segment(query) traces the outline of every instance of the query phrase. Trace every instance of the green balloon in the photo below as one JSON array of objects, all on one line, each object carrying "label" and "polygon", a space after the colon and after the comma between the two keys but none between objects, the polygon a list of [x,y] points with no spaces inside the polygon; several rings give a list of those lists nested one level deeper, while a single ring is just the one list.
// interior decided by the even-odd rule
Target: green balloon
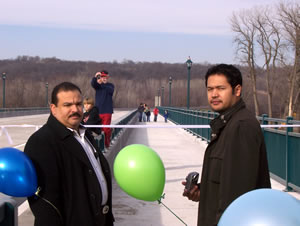
[{"label": "green balloon", "polygon": [[165,169],[163,163],[160,158],[158,154],[150,148],[144,145],[140,144],[133,144],[125,147],[119,152],[115,159],[114,164],[114,175],[117,182],[123,191],[134,198],[146,201],[154,201],[159,200],[163,192],[164,187],[165,183]]}]

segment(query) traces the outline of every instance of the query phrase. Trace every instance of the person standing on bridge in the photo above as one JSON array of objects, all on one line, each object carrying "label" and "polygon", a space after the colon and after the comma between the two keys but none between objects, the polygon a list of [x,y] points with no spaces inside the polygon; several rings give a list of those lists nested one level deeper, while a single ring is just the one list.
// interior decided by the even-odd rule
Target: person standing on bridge
[{"label": "person standing on bridge", "polygon": [[[104,70],[100,72],[97,72],[93,78],[92,77],[91,84],[93,88],[94,88],[96,92],[95,97],[95,104],[99,111],[99,116],[101,120],[102,125],[110,125],[111,123],[112,116],[113,110],[113,101],[112,99],[114,91],[114,86],[113,84],[108,82],[109,76],[108,72]],[[111,134],[111,129],[109,128],[102,128],[105,134],[105,144],[106,148],[108,148],[110,144]]]},{"label": "person standing on bridge", "polygon": [[[97,107],[95,105],[94,107],[94,102],[93,98],[90,98],[88,97],[84,99],[83,103],[85,111],[83,115],[83,119],[81,123],[85,125],[101,125],[101,120],[99,116],[99,112]],[[91,132],[94,137],[100,135],[101,133],[101,128],[88,128],[87,130],[91,131]]]},{"label": "person standing on bridge", "polygon": [[55,87],[52,91],[50,109],[51,113],[46,124],[31,136],[27,142],[24,151],[30,158],[35,166],[38,182],[38,188],[36,194],[28,198],[29,204],[35,218],[34,226],[80,226],[84,225],[95,226],[113,226],[114,218],[112,212],[112,188],[110,168],[106,159],[98,148],[91,134],[84,127],[80,125],[83,115],[83,100],[80,89],[74,84],[67,82],[63,82]]},{"label": "person standing on bridge", "polygon": [[159,114],[159,110],[156,105],[155,108],[153,110],[154,118],[154,122],[157,122],[158,112]]},{"label": "person standing on bridge", "polygon": [[[207,72],[205,78],[205,82],[207,89],[208,103],[213,110],[219,113],[218,117],[211,121],[210,125],[211,129],[211,140],[205,152],[202,171],[201,183],[193,186],[190,191],[184,189],[183,196],[187,196],[191,200],[199,202],[198,217],[198,226],[216,226],[222,214],[232,201],[245,193],[255,189],[271,188],[266,149],[263,134],[259,123],[255,117],[246,107],[244,102],[241,97],[242,89],[242,76],[240,71],[232,65],[221,64],[211,67]],[[185,180],[181,184],[186,185]]]}]

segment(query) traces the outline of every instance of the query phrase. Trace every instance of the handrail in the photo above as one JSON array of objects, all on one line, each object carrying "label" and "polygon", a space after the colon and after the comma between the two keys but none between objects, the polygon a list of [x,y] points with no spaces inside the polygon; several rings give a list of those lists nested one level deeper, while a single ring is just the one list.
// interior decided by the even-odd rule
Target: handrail
[{"label": "handrail", "polygon": [[[300,137],[299,128],[300,122],[299,120],[295,120],[291,117],[287,117],[286,119],[270,118],[265,114],[257,117],[258,121],[262,124],[262,127],[275,126],[274,128],[262,128],[267,149],[268,161],[271,174],[273,178],[286,186],[286,191],[293,190],[300,191],[300,179],[299,175],[300,169]],[[218,115],[217,113],[208,111],[190,110],[180,108],[158,107],[161,115],[165,109],[169,111],[169,117],[168,119],[176,124],[187,125],[208,125],[212,119]],[[187,131],[200,138],[210,143],[210,129],[202,128],[195,128],[190,129],[186,128]]]},{"label": "handrail", "polygon": [[49,107],[32,107],[28,108],[0,108],[0,118],[9,117],[21,116],[28,115],[45,114],[49,113],[50,111]]}]

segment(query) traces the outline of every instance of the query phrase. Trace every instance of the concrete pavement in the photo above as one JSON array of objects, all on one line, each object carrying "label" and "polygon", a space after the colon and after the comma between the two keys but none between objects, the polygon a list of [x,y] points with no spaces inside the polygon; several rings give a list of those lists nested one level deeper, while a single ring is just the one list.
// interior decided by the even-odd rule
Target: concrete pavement
[{"label": "concrete pavement", "polygon": [[[182,196],[183,188],[181,183],[189,172],[194,171],[200,172],[205,148],[205,143],[190,135],[182,129],[146,128],[141,129],[134,129],[129,136],[125,145],[136,144],[143,144],[148,146],[157,152],[164,164],[166,172],[166,181],[164,190],[165,198],[161,201],[188,225],[196,225],[197,213],[197,203],[188,200]],[[158,226],[162,225],[169,226],[185,225],[165,207],[157,202],[150,202],[137,200],[124,193],[114,181],[113,200],[113,206],[116,219],[115,226],[122,226],[128,225],[135,226],[145,225],[150,226]],[[136,123],[140,125],[149,125],[153,124],[158,125],[165,125],[163,117],[159,116],[158,122]]]}]

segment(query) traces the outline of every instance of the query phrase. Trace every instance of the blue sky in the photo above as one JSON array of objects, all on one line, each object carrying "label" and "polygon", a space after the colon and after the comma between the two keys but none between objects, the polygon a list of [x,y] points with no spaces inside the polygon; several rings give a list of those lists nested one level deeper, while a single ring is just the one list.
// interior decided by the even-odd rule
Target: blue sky
[{"label": "blue sky", "polygon": [[184,62],[189,55],[195,63],[207,62],[212,63],[234,63],[234,47],[232,43],[233,38],[230,29],[229,19],[233,12],[262,5],[277,4],[278,0],[229,0],[225,1],[217,0],[204,1],[196,0],[184,1],[180,0],[112,0],[108,1],[94,0],[10,0],[0,2],[0,59],[10,59],[22,55],[46,57],[55,57],[67,60],[80,60],[103,61],[107,62],[129,60],[137,61],[177,63]]}]

